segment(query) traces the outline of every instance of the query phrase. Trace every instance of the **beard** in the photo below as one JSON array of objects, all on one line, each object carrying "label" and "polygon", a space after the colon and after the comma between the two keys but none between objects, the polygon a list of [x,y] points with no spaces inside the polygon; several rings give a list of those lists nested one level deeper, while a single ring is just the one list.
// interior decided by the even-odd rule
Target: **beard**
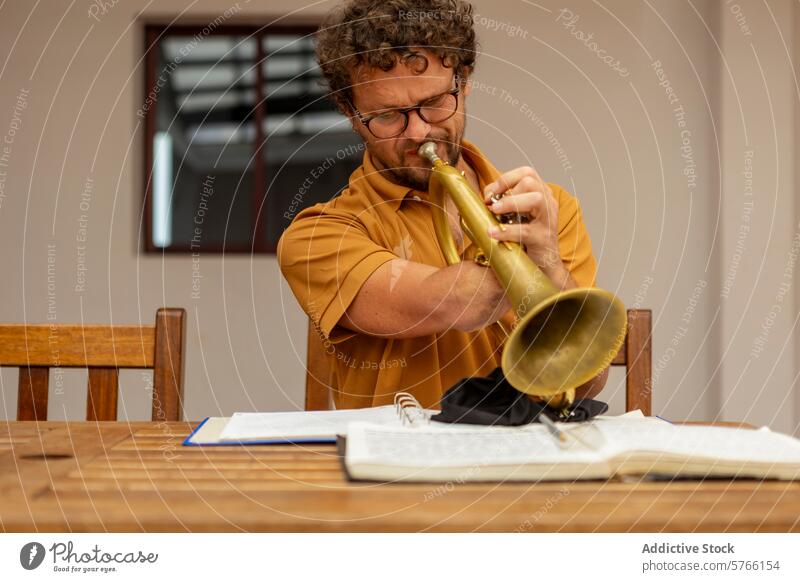
[{"label": "beard", "polygon": [[[430,175],[430,169],[426,161],[420,156],[407,156],[405,153],[401,154],[401,161],[399,165],[390,163],[371,152],[375,161],[383,167],[388,179],[397,184],[408,187],[421,192],[427,192]],[[458,132],[457,139],[451,140],[449,135],[439,136],[432,134],[419,142],[408,142],[403,146],[402,151],[409,149],[416,149],[427,141],[432,141],[438,145],[442,143],[445,147],[445,153],[442,159],[452,166],[456,165],[460,157],[461,151],[461,139],[463,135],[463,127],[461,132]]]}]

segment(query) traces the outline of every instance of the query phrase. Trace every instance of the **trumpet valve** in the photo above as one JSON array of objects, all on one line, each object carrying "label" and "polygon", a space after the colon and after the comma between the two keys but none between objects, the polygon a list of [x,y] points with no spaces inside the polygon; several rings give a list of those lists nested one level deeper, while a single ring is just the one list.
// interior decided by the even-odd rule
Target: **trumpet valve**
[{"label": "trumpet valve", "polygon": [[[501,229],[503,229],[502,225],[507,224],[517,224],[526,223],[530,220],[527,216],[512,212],[498,215],[496,215],[498,221],[501,225]],[[491,196],[491,200],[495,202],[501,200],[505,195],[505,193],[496,193]]]}]

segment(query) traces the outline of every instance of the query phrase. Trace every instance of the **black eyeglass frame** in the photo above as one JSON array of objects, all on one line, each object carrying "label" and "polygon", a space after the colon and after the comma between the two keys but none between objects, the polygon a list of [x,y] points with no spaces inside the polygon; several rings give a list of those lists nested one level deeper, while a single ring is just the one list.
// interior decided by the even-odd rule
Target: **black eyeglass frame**
[{"label": "black eyeglass frame", "polygon": [[[453,117],[458,110],[458,99],[461,89],[461,84],[456,81],[456,88],[434,96],[416,105],[404,108],[391,108],[380,111],[368,116],[364,116],[353,104],[348,98],[348,102],[361,123],[364,125],[373,136],[379,139],[391,139],[400,135],[407,129],[409,120],[409,113],[414,110],[427,123],[440,123]],[[404,117],[404,123],[402,129],[392,136],[377,136],[369,126],[369,122],[378,117],[389,112],[401,113]],[[449,95],[456,96],[456,101],[455,106],[452,112],[446,117],[435,122],[427,120],[421,111],[428,103]]]}]

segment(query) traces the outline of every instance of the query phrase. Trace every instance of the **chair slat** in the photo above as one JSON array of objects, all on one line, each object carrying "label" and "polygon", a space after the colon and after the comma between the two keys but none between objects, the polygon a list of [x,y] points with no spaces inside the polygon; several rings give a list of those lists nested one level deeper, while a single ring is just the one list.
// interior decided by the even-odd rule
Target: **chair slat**
[{"label": "chair slat", "polygon": [[181,420],[182,414],[184,357],[183,350],[183,341],[185,326],[185,313],[184,309],[162,308],[156,314],[154,368],[153,379],[152,421],[174,421]]},{"label": "chair slat", "polygon": [[96,366],[127,368],[152,368],[154,361],[154,325],[123,325],[119,326],[99,325],[60,325],[53,327],[47,324],[0,324],[0,365],[5,366],[87,367]]},{"label": "chair slat", "polygon": [[47,420],[48,392],[49,384],[49,369],[45,367],[34,367],[24,366],[19,369],[19,383],[17,409],[17,420],[35,420],[42,421]]},{"label": "chair slat", "polygon": [[628,332],[625,346],[626,350],[627,369],[626,382],[626,411],[640,409],[646,417],[652,415],[652,312],[648,310],[628,310]]},{"label": "chair slat", "polygon": [[118,403],[119,370],[116,368],[101,367],[89,369],[87,399],[87,421],[113,421],[117,419]]}]

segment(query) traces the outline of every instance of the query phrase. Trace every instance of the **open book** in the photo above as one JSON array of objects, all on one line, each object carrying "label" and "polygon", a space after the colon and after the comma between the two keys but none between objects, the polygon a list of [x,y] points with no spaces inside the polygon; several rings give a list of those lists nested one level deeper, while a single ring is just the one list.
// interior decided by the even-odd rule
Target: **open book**
[{"label": "open book", "polygon": [[358,423],[348,425],[343,463],[349,478],[357,480],[436,482],[441,481],[519,481],[605,479],[618,475],[656,475],[682,477],[743,477],[785,479],[800,479],[800,440],[764,429],[756,430],[703,426],[674,425],[656,418],[647,418],[640,414],[617,417],[598,417],[588,422],[557,425],[565,434],[565,441],[559,441],[543,425],[533,424],[522,427],[479,427],[464,425],[410,428]]},{"label": "open book", "polygon": [[415,398],[405,393],[399,393],[395,399],[395,404],[369,408],[326,411],[303,411],[260,413],[236,413],[231,417],[208,417],[183,442],[184,446],[207,446],[257,444],[301,443],[335,443],[337,435],[346,433],[349,424],[357,421],[398,427],[426,422],[435,411],[423,410]]}]

